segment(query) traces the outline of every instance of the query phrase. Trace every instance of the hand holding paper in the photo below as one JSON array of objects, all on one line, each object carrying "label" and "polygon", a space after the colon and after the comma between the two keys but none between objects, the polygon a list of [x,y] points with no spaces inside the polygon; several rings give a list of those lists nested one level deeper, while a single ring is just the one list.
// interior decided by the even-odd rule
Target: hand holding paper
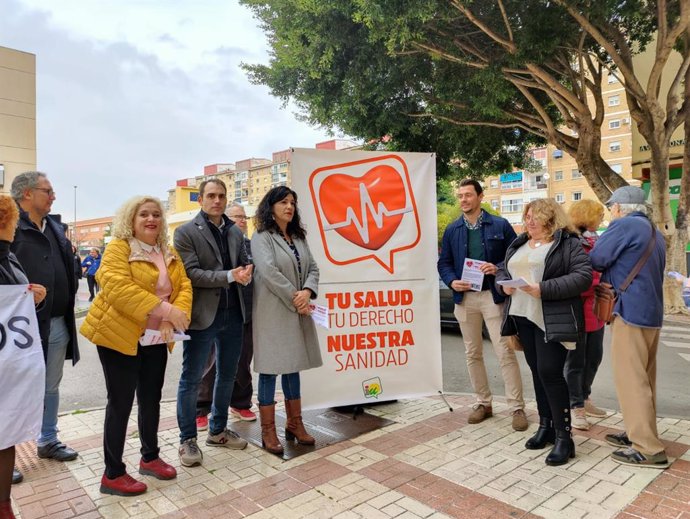
[{"label": "hand holding paper", "polygon": [[[140,337],[139,342],[141,346],[146,346],[165,343],[166,342],[162,339],[160,331],[157,330],[147,329],[144,334]],[[190,339],[190,336],[179,332],[175,332],[172,339],[173,342],[181,341]]]}]

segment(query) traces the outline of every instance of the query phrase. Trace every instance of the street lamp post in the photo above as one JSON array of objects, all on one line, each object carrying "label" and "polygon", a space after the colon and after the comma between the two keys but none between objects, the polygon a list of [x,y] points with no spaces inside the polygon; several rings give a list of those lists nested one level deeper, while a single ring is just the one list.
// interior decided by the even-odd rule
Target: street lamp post
[{"label": "street lamp post", "polygon": [[73,242],[78,252],[79,251],[79,247],[77,231],[77,185],[74,185],[74,203],[73,238]]}]

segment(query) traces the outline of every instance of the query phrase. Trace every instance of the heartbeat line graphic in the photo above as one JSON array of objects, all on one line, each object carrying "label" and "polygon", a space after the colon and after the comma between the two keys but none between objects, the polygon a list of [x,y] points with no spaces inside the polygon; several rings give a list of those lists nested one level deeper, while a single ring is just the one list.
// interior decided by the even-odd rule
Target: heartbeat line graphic
[{"label": "heartbeat line graphic", "polygon": [[333,230],[340,228],[347,227],[354,224],[360,237],[364,243],[369,243],[369,219],[367,215],[370,213],[376,226],[380,230],[383,226],[383,221],[385,216],[393,216],[402,214],[412,212],[413,208],[408,206],[398,209],[392,210],[388,210],[384,203],[380,202],[375,206],[364,183],[360,183],[359,186],[361,222],[358,218],[352,206],[347,208],[345,220],[341,222],[331,224],[324,227],[324,231]]}]

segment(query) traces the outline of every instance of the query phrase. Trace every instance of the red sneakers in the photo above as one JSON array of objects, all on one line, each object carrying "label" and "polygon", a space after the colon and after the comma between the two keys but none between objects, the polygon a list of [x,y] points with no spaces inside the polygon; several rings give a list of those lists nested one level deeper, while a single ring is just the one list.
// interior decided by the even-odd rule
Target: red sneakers
[{"label": "red sneakers", "polygon": [[202,416],[197,416],[196,418],[196,422],[197,430],[200,431],[204,431],[208,429],[208,417],[209,416],[206,415]]},{"label": "red sneakers", "polygon": [[256,414],[249,409],[244,409],[230,408],[231,414],[236,417],[243,421],[256,421]]},{"label": "red sneakers", "polygon": [[106,494],[122,496],[135,496],[145,493],[147,489],[147,485],[134,479],[128,474],[112,479],[107,478],[105,474],[104,474],[101,481],[100,492]]},{"label": "red sneakers", "polygon": [[177,475],[176,469],[161,459],[159,457],[149,462],[145,462],[143,459],[140,460],[139,473],[143,475],[149,475],[161,480],[165,480],[174,479]]}]

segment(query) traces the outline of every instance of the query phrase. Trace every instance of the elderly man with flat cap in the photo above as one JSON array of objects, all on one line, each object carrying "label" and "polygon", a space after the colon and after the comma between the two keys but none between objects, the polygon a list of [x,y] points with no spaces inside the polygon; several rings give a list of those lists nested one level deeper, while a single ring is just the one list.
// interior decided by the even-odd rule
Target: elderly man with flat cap
[{"label": "elderly man with flat cap", "polygon": [[[613,460],[623,464],[641,467],[664,468],[669,465],[664,446],[659,438],[656,421],[656,358],[664,311],[663,304],[663,280],[665,265],[665,242],[648,215],[645,191],[635,186],[626,186],[616,190],[606,204],[614,219],[592,249],[590,257],[593,268],[603,273],[600,281],[610,283],[618,295],[611,324],[614,379],[626,430],[622,433],[606,435],[607,443],[622,448],[612,453]],[[638,264],[642,265],[626,289],[623,285]]]}]

